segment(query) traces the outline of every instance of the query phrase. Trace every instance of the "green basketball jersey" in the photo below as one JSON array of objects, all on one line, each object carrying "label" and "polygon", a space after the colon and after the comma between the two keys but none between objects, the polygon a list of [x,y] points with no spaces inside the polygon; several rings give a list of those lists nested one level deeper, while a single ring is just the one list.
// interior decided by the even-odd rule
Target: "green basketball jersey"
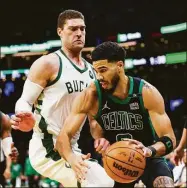
[{"label": "green basketball jersey", "polygon": [[153,144],[157,140],[157,136],[151,122],[150,117],[148,111],[144,107],[142,96],[142,89],[145,82],[141,79],[133,77],[129,77],[130,85],[128,93],[128,97],[126,99],[122,100],[104,91],[97,80],[95,82],[98,94],[99,100],[99,109],[97,114],[95,118],[104,130],[105,138],[109,140],[111,144],[117,141],[121,141],[125,138],[135,139],[141,142],[146,146]]}]

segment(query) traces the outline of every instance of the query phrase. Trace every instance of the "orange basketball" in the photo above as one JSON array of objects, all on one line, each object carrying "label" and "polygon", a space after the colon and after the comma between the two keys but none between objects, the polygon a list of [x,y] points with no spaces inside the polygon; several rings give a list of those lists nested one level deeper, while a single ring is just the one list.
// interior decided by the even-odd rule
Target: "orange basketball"
[{"label": "orange basketball", "polygon": [[129,141],[120,141],[111,145],[107,150],[103,158],[104,166],[105,170],[110,177],[117,182],[122,183],[129,183],[134,181],[138,179],[143,173],[146,165],[146,161],[144,155],[143,157],[143,152],[141,149],[137,149],[135,148],[135,144],[129,143]]}]

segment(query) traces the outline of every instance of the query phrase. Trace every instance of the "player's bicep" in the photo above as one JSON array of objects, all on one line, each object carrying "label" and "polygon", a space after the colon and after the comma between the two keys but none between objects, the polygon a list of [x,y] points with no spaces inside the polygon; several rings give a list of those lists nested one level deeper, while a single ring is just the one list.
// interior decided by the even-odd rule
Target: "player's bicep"
[{"label": "player's bicep", "polygon": [[57,56],[53,54],[49,54],[41,57],[34,62],[31,67],[28,75],[28,79],[33,82],[41,86],[42,87],[46,87],[46,86],[53,78],[57,73],[59,69],[59,64],[57,62],[59,61]]},{"label": "player's bicep", "polygon": [[46,74],[45,61],[45,57],[40,57],[42,58],[37,59],[32,65],[29,71],[28,78],[30,81],[39,85],[42,87],[45,87],[47,84],[47,80],[49,79],[49,75]]},{"label": "player's bicep", "polygon": [[168,116],[165,112],[161,113],[159,113],[156,111],[151,110],[150,112],[149,110],[149,116],[150,114],[151,121],[156,132],[159,137],[165,136],[169,134],[172,134],[173,136],[173,130],[171,124],[171,122]]},{"label": "player's bicep", "polygon": [[164,101],[161,95],[157,89],[151,85],[146,83],[146,84],[143,89],[143,95],[144,105],[147,110],[148,110],[154,129],[159,137],[166,136],[170,137],[175,145],[175,136],[172,127],[171,122],[168,116],[165,111],[165,108]]}]

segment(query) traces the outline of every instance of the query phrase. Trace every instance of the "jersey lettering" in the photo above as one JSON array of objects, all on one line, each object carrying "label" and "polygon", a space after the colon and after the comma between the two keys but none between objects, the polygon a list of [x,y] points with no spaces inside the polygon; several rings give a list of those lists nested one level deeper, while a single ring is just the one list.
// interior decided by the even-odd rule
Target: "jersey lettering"
[{"label": "jersey lettering", "polygon": [[86,82],[79,80],[81,81],[76,80],[72,80],[74,81],[68,82],[65,83],[69,94],[75,92],[80,92],[84,90],[88,85],[88,83],[84,83]]},{"label": "jersey lettering", "polygon": [[143,119],[141,115],[139,114],[135,114],[129,113],[125,111],[115,111],[113,112],[102,114],[101,118],[103,122],[103,124],[106,130],[142,130],[143,128]]}]

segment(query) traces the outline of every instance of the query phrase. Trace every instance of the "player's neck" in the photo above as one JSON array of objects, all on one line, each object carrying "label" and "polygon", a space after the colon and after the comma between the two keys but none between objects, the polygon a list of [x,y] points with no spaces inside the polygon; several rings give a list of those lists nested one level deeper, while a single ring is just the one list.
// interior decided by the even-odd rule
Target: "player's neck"
[{"label": "player's neck", "polygon": [[128,97],[128,93],[130,82],[129,83],[129,78],[127,76],[123,76],[122,79],[121,77],[112,95],[119,98],[120,99],[126,99],[124,98]]},{"label": "player's neck", "polygon": [[79,66],[84,65],[83,61],[82,63],[81,51],[77,52],[74,52],[64,47],[61,48],[62,50],[71,61],[72,59],[72,62]]}]

